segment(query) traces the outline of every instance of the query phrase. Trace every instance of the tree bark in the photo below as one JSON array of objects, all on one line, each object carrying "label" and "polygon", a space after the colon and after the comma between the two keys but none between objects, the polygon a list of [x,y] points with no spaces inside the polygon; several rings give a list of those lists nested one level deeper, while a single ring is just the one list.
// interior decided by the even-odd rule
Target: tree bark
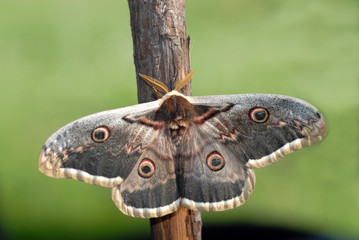
[{"label": "tree bark", "polygon": [[[140,73],[147,75],[164,83],[170,90],[174,89],[177,80],[183,79],[190,71],[189,47],[190,41],[186,34],[185,21],[185,0],[128,0],[130,11],[134,53],[134,59],[136,70],[139,103],[154,100],[153,95],[153,89],[144,82],[137,74]],[[191,85],[189,84],[181,90],[186,95],[191,95]]]},{"label": "tree bark", "polygon": [[201,213],[197,211],[192,211],[188,209],[181,207],[179,210],[171,214],[158,218],[154,218],[150,219],[151,231],[151,238],[155,240],[171,239],[182,240],[201,240],[201,227],[202,229]]},{"label": "tree bark", "polygon": [[[138,95],[138,99],[139,103],[146,102],[157,99],[153,89],[142,80],[137,74],[140,73],[147,75],[162,82],[171,90],[173,90],[177,81],[183,79],[190,71],[190,64],[189,51],[190,39],[187,35],[185,25],[185,0],[128,0],[130,11],[134,53],[134,59],[136,71]],[[151,239],[201,239],[201,227],[202,225],[200,212],[192,211],[181,207],[177,212],[158,218],[154,218],[150,220],[151,228]],[[181,89],[181,92],[186,95],[191,95],[191,83]]]}]

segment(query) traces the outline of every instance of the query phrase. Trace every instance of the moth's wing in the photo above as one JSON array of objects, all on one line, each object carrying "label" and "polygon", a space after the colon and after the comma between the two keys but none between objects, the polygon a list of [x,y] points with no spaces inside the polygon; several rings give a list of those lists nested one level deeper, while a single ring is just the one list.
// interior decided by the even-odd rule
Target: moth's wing
[{"label": "moth's wing", "polygon": [[[220,142],[212,138],[208,133],[201,130],[195,124],[189,128],[187,134],[191,137],[180,146],[178,154],[179,158],[176,166],[178,174],[177,176],[178,190],[181,197],[181,205],[192,210],[203,211],[222,211],[240,206],[248,199],[252,192],[255,184],[255,175],[253,169],[248,168],[227,147]],[[216,154],[219,154],[223,161],[223,166],[216,170],[210,167],[211,159],[211,155],[216,158]],[[186,145],[192,145],[192,148],[188,148]]]},{"label": "moth's wing", "polygon": [[[196,106],[203,106],[210,107],[211,111],[201,119],[198,124],[202,131],[206,133],[228,148],[239,160],[246,164],[247,167],[254,168],[264,167],[272,163],[277,161],[284,156],[294,151],[312,144],[321,140],[326,134],[326,124],[323,115],[314,107],[308,103],[302,100],[286,96],[265,94],[245,94],[241,95],[210,96],[200,97],[188,97],[189,101]],[[250,114],[251,110],[256,107],[265,108],[269,114],[268,120],[261,124],[250,119]]]},{"label": "moth's wing", "polygon": [[[137,163],[122,184],[112,189],[112,198],[118,208],[124,213],[133,217],[150,218],[154,218],[166,215],[177,210],[180,204],[180,197],[177,190],[174,155],[175,150],[171,140],[163,128],[151,144],[147,148],[139,158],[141,161]],[[151,161],[154,167],[153,174],[149,178],[143,177],[139,172],[140,164],[145,161]]]},{"label": "moth's wing", "polygon": [[[39,170],[50,177],[61,178],[70,178],[89,183],[107,187],[113,187],[119,184],[132,172],[139,160],[139,158],[148,145],[159,132],[152,127],[126,120],[125,118],[134,114],[141,116],[156,110],[159,106],[158,101],[97,113],[77,120],[61,128],[52,135],[46,142],[42,150],[39,161]],[[106,127],[109,131],[109,138],[103,142],[94,142],[92,135],[94,130],[99,127]]]}]

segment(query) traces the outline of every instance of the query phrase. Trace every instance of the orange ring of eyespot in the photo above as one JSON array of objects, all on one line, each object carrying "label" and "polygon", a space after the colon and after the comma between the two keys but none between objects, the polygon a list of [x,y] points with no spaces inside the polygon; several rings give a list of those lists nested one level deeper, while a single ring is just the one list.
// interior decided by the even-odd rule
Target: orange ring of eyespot
[{"label": "orange ring of eyespot", "polygon": [[[148,178],[152,176],[154,174],[155,170],[155,165],[152,161],[148,159],[144,159],[139,165],[138,170],[139,175],[144,178]],[[142,168],[146,166],[148,166],[150,168],[150,172],[146,173],[142,171],[144,170]]]},{"label": "orange ring of eyespot", "polygon": [[[251,109],[249,115],[251,120],[258,123],[263,123],[267,121],[269,117],[269,115],[268,111],[264,108],[258,107],[256,107]],[[263,112],[261,111],[265,112],[266,115],[264,119],[260,120],[259,120],[254,116],[259,112]]]},{"label": "orange ring of eyespot", "polygon": [[[214,171],[218,171],[222,169],[224,167],[225,161],[224,163],[224,158],[217,152],[212,152],[212,153],[208,155],[207,160],[207,165],[210,169]],[[221,161],[221,163],[217,166],[213,166],[212,164],[212,160],[214,159],[220,159]]]},{"label": "orange ring of eyespot", "polygon": [[[99,127],[93,130],[92,134],[92,138],[94,142],[100,143],[105,141],[109,138],[110,134],[109,129],[106,127],[101,126],[103,127]],[[102,139],[98,139],[96,136],[97,132],[98,133],[101,132],[105,135],[104,136]]]}]

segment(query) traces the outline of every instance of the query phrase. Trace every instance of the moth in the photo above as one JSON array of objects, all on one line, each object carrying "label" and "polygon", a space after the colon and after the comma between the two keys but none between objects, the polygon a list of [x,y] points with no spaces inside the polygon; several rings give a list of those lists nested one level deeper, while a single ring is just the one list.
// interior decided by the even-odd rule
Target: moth
[{"label": "moth", "polygon": [[323,115],[314,107],[302,100],[286,96],[266,94],[250,94],[194,97],[181,94],[178,90],[190,80],[193,73],[189,73],[171,92],[163,83],[145,75],[141,75],[156,91],[165,93],[163,97],[155,101],[98,113],[81,118],[57,130],[46,142],[41,151],[39,162],[39,170],[48,176],[56,178],[70,178],[88,183],[110,188],[113,201],[122,212],[130,216],[144,218],[155,218],[169,214],[181,207],[199,211],[222,211],[240,206],[248,199],[252,192],[255,184],[254,168],[261,168],[273,163],[289,153],[320,141],[326,134],[327,127]]}]

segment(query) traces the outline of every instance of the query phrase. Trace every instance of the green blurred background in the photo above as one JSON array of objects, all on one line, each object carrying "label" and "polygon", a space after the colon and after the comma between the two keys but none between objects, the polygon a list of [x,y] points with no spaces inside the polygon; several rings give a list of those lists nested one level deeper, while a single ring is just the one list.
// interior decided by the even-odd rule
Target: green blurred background
[{"label": "green blurred background", "polygon": [[[351,236],[359,239],[358,97],[358,65],[359,61],[358,2],[354,0],[230,0],[225,1],[187,0],[187,33],[192,37],[191,54],[192,68],[198,70],[193,79],[193,95],[235,94],[244,93],[271,93],[288,95],[307,100],[321,110],[328,120],[329,134],[323,142],[294,153],[277,163],[266,168],[256,170],[257,182],[254,192],[246,204],[236,209],[224,212],[202,214],[204,226],[246,225],[279,227],[335,237]],[[127,1],[63,0],[47,0],[25,1],[0,0],[0,68],[1,90],[0,145],[1,149],[0,172],[0,233],[10,239],[46,238],[71,239],[109,239],[149,234],[149,220],[127,217],[117,210],[111,199],[110,190],[72,180],[50,178],[38,172],[38,157],[43,143],[58,128],[82,116],[100,111],[137,104],[129,13]]]}]

